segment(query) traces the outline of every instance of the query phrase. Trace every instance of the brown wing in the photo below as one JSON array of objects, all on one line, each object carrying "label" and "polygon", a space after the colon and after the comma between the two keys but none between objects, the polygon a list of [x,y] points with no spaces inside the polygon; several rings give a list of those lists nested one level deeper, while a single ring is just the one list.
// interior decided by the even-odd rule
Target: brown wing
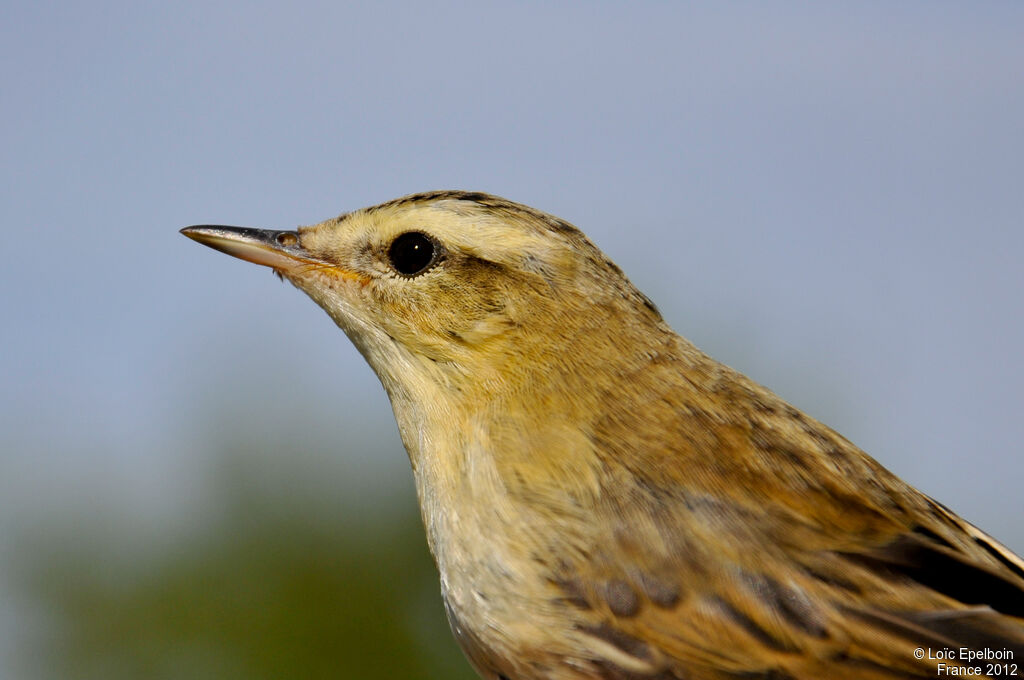
[{"label": "brown wing", "polygon": [[[617,513],[619,530],[602,549],[576,562],[561,561],[553,579],[568,605],[579,608],[588,622],[580,625],[587,657],[604,679],[644,678],[867,678],[936,677],[938,663],[960,664],[960,648],[998,651],[1011,660],[1024,660],[1024,580],[1015,557],[977,532],[967,536],[981,554],[996,550],[995,566],[927,529],[905,532],[884,543],[852,549],[847,540],[841,549],[804,551],[783,540],[749,542],[747,551],[721,534],[713,549],[701,549],[699,539],[665,540],[665,526]],[[699,518],[706,525],[723,524],[721,516]],[[953,659],[936,659],[946,650],[956,650]],[[651,545],[666,549],[653,559]],[[916,649],[923,649],[925,658],[915,656]]]},{"label": "brown wing", "polygon": [[[960,664],[959,648],[998,651],[1024,674],[1024,563],[1003,546],[897,478],[837,434],[724,368],[709,369],[707,382],[679,398],[678,382],[660,399],[646,401],[653,411],[646,427],[629,427],[628,413],[619,423],[613,413],[595,425],[592,438],[609,481],[598,502],[596,526],[608,529],[575,559],[559,561],[552,577],[568,603],[575,603],[589,618],[581,631],[596,678],[869,678],[936,677],[939,663]],[[953,659],[935,659],[948,649],[956,650]]]}]

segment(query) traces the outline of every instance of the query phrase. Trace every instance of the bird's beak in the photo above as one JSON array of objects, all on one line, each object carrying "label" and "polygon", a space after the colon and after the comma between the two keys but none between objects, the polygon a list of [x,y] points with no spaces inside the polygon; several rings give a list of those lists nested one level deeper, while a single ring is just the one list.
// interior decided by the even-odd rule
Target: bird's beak
[{"label": "bird's beak", "polygon": [[284,231],[266,230],[243,227],[212,225],[197,225],[181,229],[181,233],[198,242],[228,254],[250,262],[271,267],[282,272],[287,272],[308,264],[325,264],[313,257],[301,247],[298,235],[295,231]]}]

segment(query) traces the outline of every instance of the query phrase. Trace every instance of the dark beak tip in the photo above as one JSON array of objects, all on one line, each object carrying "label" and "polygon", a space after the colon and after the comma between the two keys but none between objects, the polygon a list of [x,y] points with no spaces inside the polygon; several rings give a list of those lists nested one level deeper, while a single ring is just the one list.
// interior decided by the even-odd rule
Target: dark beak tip
[{"label": "dark beak tip", "polygon": [[223,230],[223,227],[219,227],[212,225],[192,225],[180,229],[179,233],[193,240],[201,240],[204,236],[208,236],[219,231]]}]

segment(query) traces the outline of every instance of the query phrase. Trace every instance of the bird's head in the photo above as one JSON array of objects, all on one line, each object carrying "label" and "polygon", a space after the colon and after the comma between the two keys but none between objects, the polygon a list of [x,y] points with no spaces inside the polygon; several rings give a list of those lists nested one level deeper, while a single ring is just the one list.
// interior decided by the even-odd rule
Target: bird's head
[{"label": "bird's head", "polygon": [[489,396],[520,387],[523,380],[585,370],[584,364],[622,354],[631,329],[662,327],[661,318],[650,302],[630,284],[619,269],[574,226],[540,211],[486,194],[450,191],[411,195],[289,232],[218,226],[190,226],[182,232],[199,242],[251,262],[269,266],[315,300],[350,337],[380,377],[391,396],[424,397],[416,385],[424,380],[467,394],[483,389]]}]

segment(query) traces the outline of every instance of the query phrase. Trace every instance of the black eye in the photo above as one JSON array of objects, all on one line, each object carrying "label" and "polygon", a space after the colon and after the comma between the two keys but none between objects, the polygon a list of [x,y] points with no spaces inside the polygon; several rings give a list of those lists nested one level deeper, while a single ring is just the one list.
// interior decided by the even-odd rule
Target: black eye
[{"label": "black eye", "polygon": [[393,268],[401,275],[412,277],[425,271],[436,262],[439,248],[431,238],[421,232],[406,232],[395,238],[388,250],[388,258]]}]

